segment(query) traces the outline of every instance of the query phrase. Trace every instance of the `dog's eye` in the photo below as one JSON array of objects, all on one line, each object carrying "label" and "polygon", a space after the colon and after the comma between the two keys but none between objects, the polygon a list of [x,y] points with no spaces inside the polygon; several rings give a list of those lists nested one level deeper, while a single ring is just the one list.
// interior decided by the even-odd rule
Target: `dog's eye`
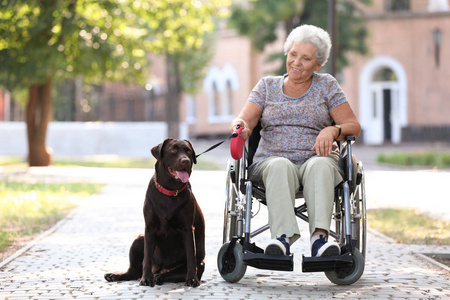
[{"label": "dog's eye", "polygon": [[168,151],[172,154],[176,154],[177,153],[177,149],[171,149]]}]

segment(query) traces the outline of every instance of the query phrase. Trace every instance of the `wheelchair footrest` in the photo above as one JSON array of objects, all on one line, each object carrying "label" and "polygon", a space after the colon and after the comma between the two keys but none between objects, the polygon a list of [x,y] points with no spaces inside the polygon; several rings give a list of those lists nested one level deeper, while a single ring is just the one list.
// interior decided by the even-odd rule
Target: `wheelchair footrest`
[{"label": "wheelchair footrest", "polygon": [[259,269],[264,269],[280,271],[293,271],[294,267],[293,259],[293,255],[286,256],[268,255],[260,253],[255,253],[248,251],[244,251],[244,256],[243,260],[245,264]]},{"label": "wheelchair footrest", "polygon": [[302,261],[302,272],[315,272],[332,271],[352,267],[353,263],[353,259],[349,252],[339,256],[317,257],[305,257],[303,254]]}]

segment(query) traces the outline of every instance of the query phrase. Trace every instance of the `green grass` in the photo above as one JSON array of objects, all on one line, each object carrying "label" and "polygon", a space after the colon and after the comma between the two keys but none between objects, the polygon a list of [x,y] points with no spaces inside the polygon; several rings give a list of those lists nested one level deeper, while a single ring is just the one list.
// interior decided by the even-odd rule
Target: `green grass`
[{"label": "green grass", "polygon": [[450,222],[435,219],[420,213],[412,209],[376,209],[367,211],[368,225],[372,228],[395,240],[400,243],[410,244],[431,245],[450,245]]},{"label": "green grass", "polygon": [[22,159],[18,157],[0,157],[0,164],[1,166],[8,165],[22,164],[26,162]]},{"label": "green grass", "polygon": [[0,252],[4,251],[7,247],[13,243],[15,238],[34,234],[47,229],[65,216],[72,209],[77,206],[82,199],[99,191],[103,185],[99,184],[83,183],[35,183],[33,184],[0,179]]},{"label": "green grass", "polygon": [[411,153],[399,153],[379,154],[377,157],[377,162],[395,165],[408,166],[430,167],[435,168],[450,168],[450,152],[413,152]]},{"label": "green grass", "polygon": [[[76,167],[80,166],[85,167],[113,168],[154,168],[155,160],[153,159],[136,159],[117,158],[109,160],[71,160],[57,159],[52,161],[52,166],[61,167]],[[26,166],[26,161],[16,157],[0,157],[0,165],[5,166],[13,167],[14,166]],[[212,162],[200,160],[195,166],[194,164],[194,169],[199,170],[221,170],[221,167],[219,165]]]}]

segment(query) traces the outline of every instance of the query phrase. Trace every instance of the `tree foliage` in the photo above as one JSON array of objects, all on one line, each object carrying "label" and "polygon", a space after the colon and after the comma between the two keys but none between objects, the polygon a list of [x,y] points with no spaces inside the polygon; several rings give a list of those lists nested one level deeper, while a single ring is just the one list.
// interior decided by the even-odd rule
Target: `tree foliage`
[{"label": "tree foliage", "polygon": [[129,3],[125,5],[124,1],[87,1],[65,0],[5,1],[1,5],[0,18],[0,62],[4,67],[0,76],[1,82],[9,89],[37,83],[44,83],[48,77],[63,78],[72,78],[82,74],[87,81],[116,80],[125,80],[133,78],[142,80],[144,67],[147,63],[141,40],[146,36],[148,30],[135,27],[135,15],[137,8]]},{"label": "tree foliage", "polygon": [[249,6],[245,7],[238,5],[234,5],[230,19],[230,23],[233,27],[237,28],[242,35],[249,36],[256,50],[263,51],[265,46],[277,39],[276,30],[279,23],[283,22],[286,29],[292,28],[291,24],[299,21],[299,17],[303,11],[304,1],[302,0],[280,0],[276,1],[268,0],[255,0],[249,2]]},{"label": "tree foliage", "polygon": [[[366,39],[368,32],[365,26],[365,22],[362,13],[354,1],[342,0],[337,0],[337,18],[338,28],[337,32],[338,44],[338,50],[337,69],[339,70],[349,65],[349,62],[346,55],[347,52],[352,51],[362,54],[366,54],[368,50]],[[302,23],[312,24],[324,28],[328,28],[328,22],[326,17],[327,11],[327,5],[328,1],[306,1],[304,12],[302,16]],[[372,2],[369,0],[357,0],[362,4],[368,5]]]},{"label": "tree foliage", "polygon": [[146,53],[150,51],[155,53],[176,55],[182,57],[202,48],[205,34],[212,31],[214,27],[214,17],[226,13],[226,0],[206,1],[195,0],[191,1],[179,0],[96,0],[0,0],[0,66],[0,83],[10,89],[35,83],[42,83],[50,76],[58,78],[73,78],[80,74],[89,82],[99,83],[105,80],[144,83],[148,64]]}]

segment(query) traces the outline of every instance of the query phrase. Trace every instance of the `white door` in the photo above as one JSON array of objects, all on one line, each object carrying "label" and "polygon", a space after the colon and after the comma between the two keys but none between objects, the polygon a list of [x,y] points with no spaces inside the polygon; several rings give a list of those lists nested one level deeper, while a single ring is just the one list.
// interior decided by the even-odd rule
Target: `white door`
[{"label": "white door", "polygon": [[373,145],[379,145],[386,141],[387,142],[399,143],[401,138],[401,128],[399,120],[399,89],[397,84],[393,82],[379,82],[371,84],[371,89],[369,126],[366,128],[365,139],[365,143]]},{"label": "white door", "polygon": [[395,85],[392,86],[391,91],[391,124],[392,134],[391,139],[394,144],[397,144],[401,142],[401,119],[400,115],[401,111],[399,97],[399,86],[395,84]]},{"label": "white door", "polygon": [[383,128],[383,90],[381,85],[375,84],[370,87],[370,97],[369,110],[370,112],[368,125],[365,131],[364,136],[365,143],[371,145],[377,145],[382,144],[384,140]]}]

